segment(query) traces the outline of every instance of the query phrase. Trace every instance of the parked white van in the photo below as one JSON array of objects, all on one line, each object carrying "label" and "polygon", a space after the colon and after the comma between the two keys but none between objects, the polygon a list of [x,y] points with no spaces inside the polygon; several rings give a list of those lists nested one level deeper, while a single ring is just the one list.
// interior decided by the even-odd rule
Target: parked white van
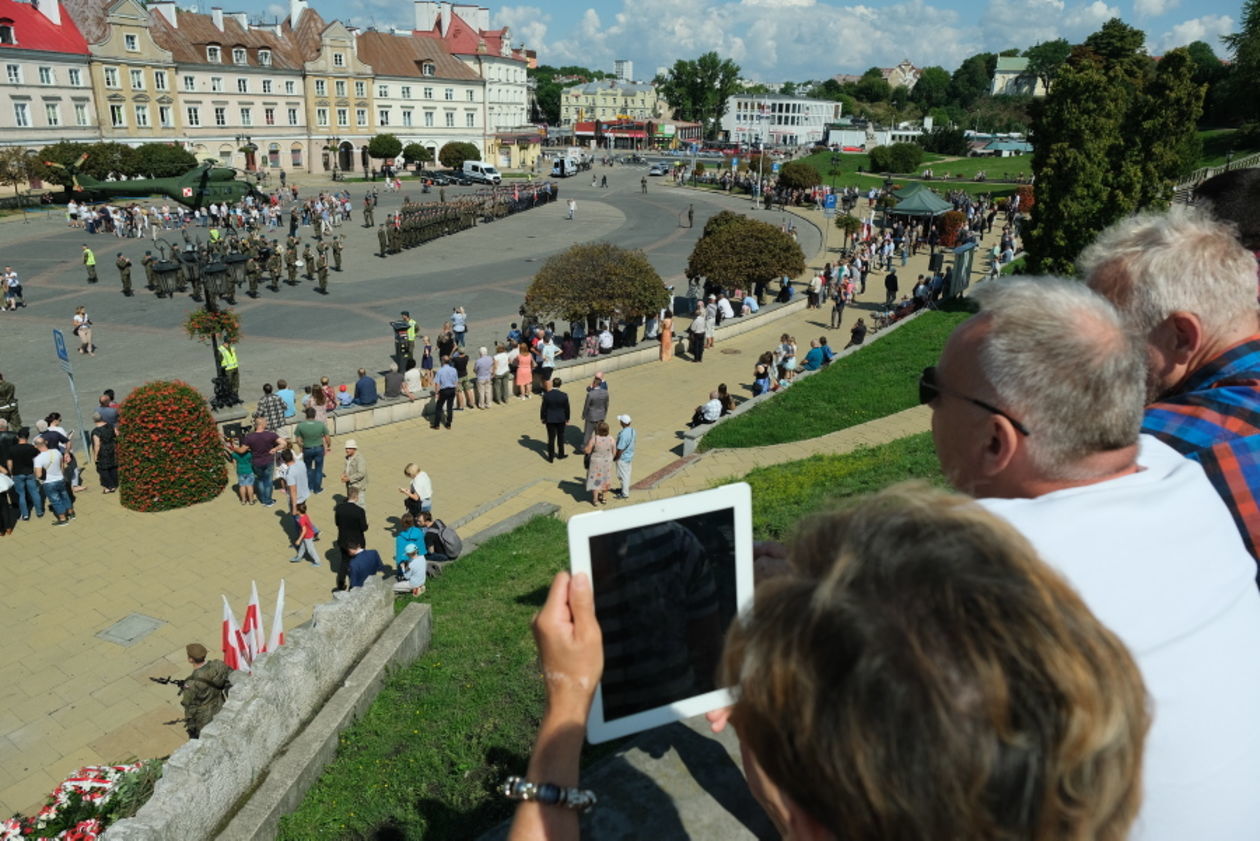
[{"label": "parked white van", "polygon": [[502,179],[500,174],[494,166],[484,161],[464,161],[462,167],[463,175],[474,182],[498,185]]},{"label": "parked white van", "polygon": [[552,172],[552,177],[567,177],[575,175],[578,170],[578,162],[568,157],[558,159],[553,163]]}]

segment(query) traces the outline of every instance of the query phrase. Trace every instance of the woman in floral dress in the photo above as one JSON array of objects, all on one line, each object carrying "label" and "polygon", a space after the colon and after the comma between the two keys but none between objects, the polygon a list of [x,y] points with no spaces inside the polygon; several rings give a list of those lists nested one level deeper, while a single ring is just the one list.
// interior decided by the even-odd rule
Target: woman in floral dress
[{"label": "woman in floral dress", "polygon": [[532,394],[533,370],[533,358],[528,345],[522,341],[518,347],[518,353],[515,377],[515,383],[519,391],[519,399],[528,399]]},{"label": "woman in floral dress", "polygon": [[613,460],[615,452],[615,443],[609,434],[609,425],[602,421],[596,425],[595,433],[583,450],[590,458],[586,481],[586,489],[592,492],[592,505],[596,507],[606,502],[605,495],[610,487],[613,473]]},{"label": "woman in floral dress", "polygon": [[667,361],[672,359],[674,354],[673,335],[673,312],[667,308],[664,312],[660,329],[660,346],[659,361]]}]

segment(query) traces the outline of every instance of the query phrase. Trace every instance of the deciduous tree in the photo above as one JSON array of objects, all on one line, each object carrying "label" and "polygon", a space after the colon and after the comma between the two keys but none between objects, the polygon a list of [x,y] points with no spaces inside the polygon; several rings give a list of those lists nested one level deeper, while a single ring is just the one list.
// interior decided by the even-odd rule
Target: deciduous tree
[{"label": "deciduous tree", "polygon": [[480,156],[480,152],[474,144],[463,142],[452,141],[443,145],[439,151],[438,157],[443,166],[452,169],[460,169],[465,160],[477,160]]},{"label": "deciduous tree", "polygon": [[820,175],[817,169],[810,164],[803,161],[790,161],[781,165],[778,179],[780,184],[791,189],[808,189],[818,185],[821,181]]},{"label": "deciduous tree", "polygon": [[723,59],[711,51],[694,60],[679,59],[667,73],[656,80],[658,91],[675,110],[675,115],[682,119],[701,123],[705,138],[714,138],[718,129],[718,121],[725,112],[728,100],[739,88],[740,67],[729,59]]},{"label": "deciduous tree", "polygon": [[402,150],[402,156],[405,163],[409,165],[413,165],[419,163],[432,162],[433,156],[429,149],[417,143],[411,143],[404,146]]},{"label": "deciduous tree", "polygon": [[576,244],[548,260],[533,278],[526,294],[525,306],[528,312],[572,321],[611,317],[618,312],[628,316],[644,316],[668,305],[669,294],[663,282],[642,251],[624,249],[606,242]]},{"label": "deciduous tree", "polygon": [[1228,82],[1231,103],[1235,111],[1235,120],[1244,121],[1260,118],[1260,96],[1256,96],[1260,88],[1260,0],[1245,0],[1241,11],[1239,31],[1222,38],[1232,58]]},{"label": "deciduous tree", "polygon": [[1055,77],[1071,53],[1071,46],[1066,39],[1060,38],[1049,41],[1039,43],[1024,52],[1024,56],[1029,59],[1027,74],[1041,83],[1048,92],[1051,88]]},{"label": "deciduous tree", "polygon": [[775,225],[741,216],[740,220],[730,220],[698,241],[689,258],[686,274],[689,278],[707,277],[727,285],[748,289],[784,275],[795,276],[805,270],[804,256],[797,242]]},{"label": "deciduous tree", "polygon": [[131,154],[132,162],[137,176],[147,178],[162,178],[182,175],[197,166],[196,158],[181,146],[167,143],[146,143],[135,148]]},{"label": "deciduous tree", "polygon": [[923,159],[923,149],[915,143],[901,142],[885,146],[879,146],[871,149],[869,153],[872,169],[876,171],[895,173],[907,173],[913,171]]},{"label": "deciduous tree", "polygon": [[927,110],[946,105],[949,101],[950,73],[940,66],[930,66],[923,69],[911,92],[911,100]]},{"label": "deciduous tree", "polygon": [[372,137],[368,144],[368,153],[371,158],[378,159],[391,159],[399,157],[403,149],[403,144],[396,135],[389,133],[381,133]]},{"label": "deciduous tree", "polygon": [[25,147],[15,146],[0,148],[0,185],[13,187],[16,196],[21,185],[28,183],[32,172],[32,159]]}]

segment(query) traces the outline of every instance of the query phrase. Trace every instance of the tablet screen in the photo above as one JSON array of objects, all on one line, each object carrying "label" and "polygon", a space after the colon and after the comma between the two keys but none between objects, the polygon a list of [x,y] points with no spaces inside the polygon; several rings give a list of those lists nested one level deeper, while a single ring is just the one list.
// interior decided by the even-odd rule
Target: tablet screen
[{"label": "tablet screen", "polygon": [[725,633],[738,608],[736,573],[736,509],[720,508],[697,514],[589,536],[590,565],[596,612],[602,630],[605,660],[602,688],[603,719],[620,719],[713,691]]}]

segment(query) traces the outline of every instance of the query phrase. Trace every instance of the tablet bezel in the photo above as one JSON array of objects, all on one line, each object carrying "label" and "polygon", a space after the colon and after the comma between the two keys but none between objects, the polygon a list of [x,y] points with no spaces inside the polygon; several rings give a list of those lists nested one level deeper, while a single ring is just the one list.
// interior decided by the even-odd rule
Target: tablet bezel
[{"label": "tablet bezel", "polygon": [[[753,592],[753,564],[750,485],[739,482],[704,491],[612,509],[589,512],[572,517],[568,524],[570,561],[572,574],[584,573],[591,578],[590,539],[595,536],[717,511],[731,510],[733,514],[736,609],[737,617],[751,603]],[[610,721],[604,719],[602,679],[596,690],[587,725],[587,739],[593,745],[709,712],[733,703],[729,688],[721,688]]]}]

